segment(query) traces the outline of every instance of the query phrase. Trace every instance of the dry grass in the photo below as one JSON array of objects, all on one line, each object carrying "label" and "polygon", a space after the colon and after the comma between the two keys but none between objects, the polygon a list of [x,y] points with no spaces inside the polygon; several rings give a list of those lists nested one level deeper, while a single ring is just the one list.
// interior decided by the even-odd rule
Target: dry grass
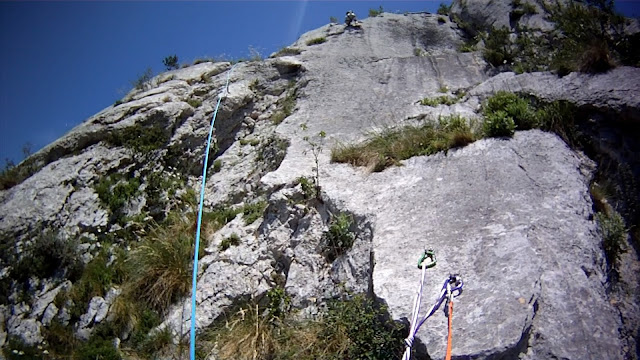
[{"label": "dry grass", "polygon": [[[163,224],[153,227],[148,237],[136,248],[132,252],[127,261],[131,269],[131,287],[135,295],[160,314],[164,313],[169,306],[180,299],[188,293],[191,287],[192,265],[194,246],[194,225],[196,221],[196,213],[184,215],[172,213],[165,220]],[[200,257],[203,257],[209,236],[233,218],[237,212],[225,209],[220,211],[204,214],[200,242]]]},{"label": "dry grass", "polygon": [[427,123],[420,126],[409,126],[398,129],[388,129],[376,134],[362,144],[354,145],[340,145],[332,150],[331,155],[332,161],[346,163],[356,166],[363,166],[374,172],[381,171],[393,165],[398,165],[400,161],[415,156],[432,154],[468,144],[476,140],[477,138],[472,128],[465,119],[455,115],[442,118],[435,124]]}]

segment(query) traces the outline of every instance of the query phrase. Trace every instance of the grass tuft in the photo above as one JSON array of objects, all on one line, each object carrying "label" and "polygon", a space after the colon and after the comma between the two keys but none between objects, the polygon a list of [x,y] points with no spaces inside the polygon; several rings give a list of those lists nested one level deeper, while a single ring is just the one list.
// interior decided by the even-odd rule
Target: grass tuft
[{"label": "grass tuft", "polygon": [[398,129],[389,129],[374,135],[364,143],[356,145],[340,145],[332,149],[331,156],[332,162],[348,163],[355,166],[364,166],[375,172],[381,171],[392,165],[398,165],[400,161],[414,156],[435,154],[440,151],[444,151],[459,146],[464,143],[473,142],[477,137],[465,119],[456,115],[441,117],[436,124],[428,123],[418,126],[408,126]]},{"label": "grass tuft", "polygon": [[327,41],[325,37],[319,37],[307,41],[306,44],[307,45],[309,46],[314,45],[321,44]]},{"label": "grass tuft", "polygon": [[617,272],[619,266],[620,258],[626,250],[627,229],[626,229],[624,221],[621,215],[615,211],[611,211],[610,213],[601,212],[596,214],[598,225],[603,238],[602,242],[605,255],[609,268]]},{"label": "grass tuft", "polygon": [[431,98],[425,98],[420,101],[420,104],[423,105],[428,106],[435,107],[439,105],[452,105],[458,102],[458,98],[449,97],[449,96],[444,95],[442,96]]},{"label": "grass tuft", "polygon": [[232,246],[237,246],[240,244],[240,240],[241,240],[238,234],[234,233],[233,233],[228,237],[224,238],[219,245],[219,249],[220,251],[224,251],[231,247]]}]

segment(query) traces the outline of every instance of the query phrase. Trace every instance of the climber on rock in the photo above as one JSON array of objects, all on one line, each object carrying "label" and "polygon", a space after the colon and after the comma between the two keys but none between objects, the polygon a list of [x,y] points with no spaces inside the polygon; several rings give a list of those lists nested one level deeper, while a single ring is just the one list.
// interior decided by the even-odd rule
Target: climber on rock
[{"label": "climber on rock", "polygon": [[357,21],[355,13],[351,10],[349,10],[346,14],[345,19],[345,23],[347,27],[351,26],[355,26],[357,23]]}]

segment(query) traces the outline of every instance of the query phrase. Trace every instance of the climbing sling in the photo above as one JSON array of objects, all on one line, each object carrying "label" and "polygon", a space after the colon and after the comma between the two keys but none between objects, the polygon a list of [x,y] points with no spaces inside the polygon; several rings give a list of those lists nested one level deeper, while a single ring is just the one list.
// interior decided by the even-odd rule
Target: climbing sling
[{"label": "climbing sling", "polygon": [[[422,271],[421,281],[414,302],[409,334],[405,341],[405,351],[402,360],[410,360],[411,356],[411,350],[415,336],[422,324],[438,310],[442,303],[446,300],[445,313],[448,319],[448,332],[446,360],[450,360],[451,356],[451,352],[453,303],[453,297],[457,297],[461,294],[463,286],[462,278],[458,274],[451,275],[445,280],[439,296],[434,304],[423,318],[418,322],[426,269],[436,266],[436,258],[433,250],[425,250],[418,262],[418,266]],[[426,262],[428,258],[430,261]]]}]

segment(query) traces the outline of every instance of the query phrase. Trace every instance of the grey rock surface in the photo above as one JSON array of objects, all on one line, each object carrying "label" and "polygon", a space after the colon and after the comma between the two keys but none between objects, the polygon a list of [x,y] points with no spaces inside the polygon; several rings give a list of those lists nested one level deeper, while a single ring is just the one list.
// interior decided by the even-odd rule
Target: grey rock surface
[{"label": "grey rock surface", "polygon": [[[546,12],[540,1],[526,0],[521,0],[521,4],[527,3],[533,6],[536,10],[534,14],[525,13],[521,16],[515,17],[511,16],[513,11],[522,7],[514,7],[510,1],[476,0],[471,1],[463,0],[452,0],[450,12],[459,16],[461,20],[472,25],[472,27],[481,31],[489,29],[492,27],[499,28],[505,27],[511,29],[515,29],[517,25],[529,28],[531,30],[537,30],[546,32],[553,30],[554,24],[548,21]],[[472,32],[471,36],[477,35]]]},{"label": "grey rock surface", "polygon": [[544,100],[552,101],[557,100],[568,100],[579,106],[589,107],[615,114],[623,120],[640,124],[640,81],[640,69],[631,67],[619,67],[602,74],[591,75],[577,73],[573,73],[561,78],[549,73],[527,73],[518,75],[510,72],[498,74],[472,89],[468,94],[485,97],[501,90],[534,95]]},{"label": "grey rock surface", "polygon": [[[457,339],[453,355],[487,358],[504,356],[508,358],[602,358],[621,358],[617,331],[621,324],[601,285],[605,280],[602,255],[597,252],[599,241],[592,219],[588,187],[591,164],[577,158],[557,136],[536,131],[518,132],[512,140],[493,139],[480,141],[444,156],[418,157],[406,161],[404,167],[366,176],[355,174],[355,181],[364,192],[361,196],[348,195],[349,207],[373,213],[375,265],[373,275],[374,292],[388,304],[394,318],[409,318],[413,295],[418,285],[419,272],[414,264],[425,247],[436,249],[439,264],[428,274],[427,295],[422,308],[428,308],[448,273],[461,273],[466,281],[465,292],[455,301],[454,333]],[[446,335],[446,319],[439,313],[417,335],[427,346],[430,357],[443,357]],[[339,199],[350,186],[338,185],[326,180],[325,190]],[[336,168],[334,177],[354,170]],[[572,330],[565,329],[572,322]]]},{"label": "grey rock surface", "polygon": [[[492,139],[480,141],[460,150],[429,157],[416,157],[405,162],[403,167],[390,169],[380,174],[367,174],[348,166],[330,164],[326,152],[320,158],[321,185],[331,200],[373,221],[373,293],[389,305],[392,316],[397,319],[408,317],[419,274],[414,264],[425,247],[433,247],[440,254],[438,267],[430,274],[427,294],[436,294],[445,276],[454,272],[461,272],[467,281],[467,289],[457,302],[454,332],[462,340],[454,349],[454,356],[477,358],[567,358],[571,359],[622,358],[618,330],[622,324],[605,291],[604,262],[592,215],[588,186],[593,164],[574,153],[556,136],[536,131],[520,132],[511,140]],[[470,96],[482,98],[497,89],[487,85],[501,77],[484,82],[481,63],[470,55],[444,53],[430,57],[413,57],[408,52],[410,47],[397,40],[392,59],[366,37],[388,21],[412,21],[412,16],[385,15],[382,19],[365,20],[363,33],[326,34],[328,40],[316,54],[311,46],[299,57],[308,71],[305,75],[314,86],[305,88],[305,96],[298,102],[299,110],[278,127],[278,132],[291,138],[292,145],[279,169],[262,178],[268,188],[292,181],[303,171],[310,171],[312,162],[305,150],[300,124],[307,124],[308,134],[326,130],[328,143],[361,139],[365,133],[387,126],[393,127],[418,114],[436,115],[411,104],[422,97],[435,93],[444,80],[452,90],[471,87]],[[446,334],[446,320],[440,315],[428,322],[418,335],[431,357],[443,357]],[[460,105],[476,112],[478,102],[469,101]],[[556,96],[579,96],[578,91],[562,93],[559,86]],[[370,62],[361,59],[371,53],[383,58]],[[322,28],[300,39],[313,38],[327,29]],[[622,101],[637,101],[632,90]],[[614,95],[600,100],[606,102],[621,101]],[[550,75],[529,74],[530,78],[543,78]],[[350,93],[348,100],[335,95]],[[318,102],[322,109],[321,116],[316,112]],[[376,66],[393,63],[388,69]],[[627,81],[621,87],[635,87]]]},{"label": "grey rock surface", "polygon": [[[262,218],[249,225],[241,215],[213,234],[206,234],[210,244],[200,262],[195,325],[202,330],[242,301],[261,300],[272,286],[283,286],[303,319],[316,316],[327,300],[346,292],[368,292],[387,305],[395,320],[408,319],[420,273],[414,264],[426,246],[437,250],[439,266],[428,272],[423,308],[427,308],[447,275],[458,271],[465,278],[465,291],[454,303],[454,357],[474,359],[621,359],[633,349],[620,338],[638,322],[637,295],[608,295],[603,254],[588,189],[595,164],[582,155],[571,150],[555,135],[535,130],[516,133],[512,139],[486,139],[447,153],[412,158],[379,174],[329,161],[332,146],[363,140],[373,132],[454,114],[475,118],[484,99],[499,90],[520,92],[551,100],[564,99],[636,122],[640,105],[637,69],[619,68],[598,76],[572,74],[561,79],[547,73],[522,74],[504,73],[490,78],[478,53],[457,53],[463,40],[456,25],[430,14],[386,14],[363,20],[361,31],[333,24],[308,32],[292,45],[302,54],[237,64],[205,63],[160,74],[141,90],[132,90],[119,105],[103,110],[34,156],[43,169],[15,187],[0,193],[0,231],[26,238],[35,223],[62,229],[67,236],[86,236],[82,255],[88,261],[99,247],[100,232],[122,230],[122,225],[109,223],[109,215],[92,187],[103,177],[114,172],[141,174],[153,171],[185,175],[188,185],[199,190],[202,157],[211,119],[218,99],[222,97],[215,130],[219,172],[212,165],[205,188],[205,207],[265,199],[269,204]],[[33,344],[42,340],[41,327],[56,317],[65,324],[71,319],[66,306],[59,310],[52,303],[57,288],[37,293],[33,304],[14,305],[5,315],[6,332]],[[169,139],[150,161],[129,148],[108,145],[109,135],[132,126],[159,126]],[[330,264],[322,255],[321,237],[333,215],[345,212],[353,218],[354,246]],[[113,290],[103,297],[93,297],[79,323],[74,324],[78,337],[88,339],[94,324],[109,318],[109,306],[119,293]],[[417,334],[430,357],[443,358],[446,335],[446,320],[439,311]],[[508,18],[509,2],[477,1],[457,10],[481,21],[499,25]],[[173,306],[161,326],[180,336],[187,333],[191,324],[191,301],[187,298]],[[305,198],[298,177],[313,176],[315,163],[309,141],[315,142],[324,150],[317,156],[323,203]],[[440,96],[442,91],[452,96],[459,91],[467,92],[455,106],[426,107],[417,103],[425,97]],[[291,115],[278,124],[271,120],[295,88],[297,101]],[[632,254],[626,254],[625,276],[633,293],[640,271]],[[126,205],[130,216],[147,206],[143,194]],[[236,233],[241,244],[221,250],[221,241]],[[309,40],[325,36],[325,44],[307,45]]]}]

